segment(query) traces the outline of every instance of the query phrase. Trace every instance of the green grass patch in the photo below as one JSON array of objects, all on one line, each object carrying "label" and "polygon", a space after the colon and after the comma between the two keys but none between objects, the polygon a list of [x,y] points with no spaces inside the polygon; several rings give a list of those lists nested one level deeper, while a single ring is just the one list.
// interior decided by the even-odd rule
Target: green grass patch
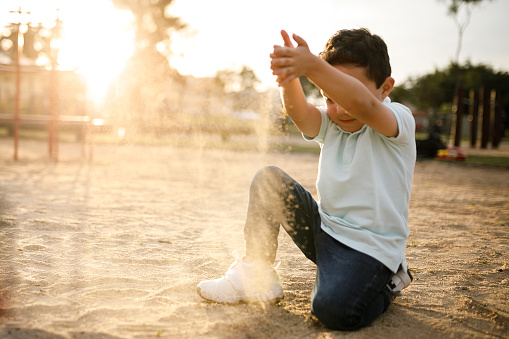
[{"label": "green grass patch", "polygon": [[509,168],[509,157],[502,157],[488,156],[472,155],[468,155],[465,164],[476,165],[493,166]]},{"label": "green grass patch", "polygon": [[319,154],[320,152],[320,148],[317,144],[311,143],[309,145],[297,144],[281,143],[279,144],[271,144],[271,149],[275,151],[285,152],[306,153],[312,153]]},{"label": "green grass patch", "polygon": [[[20,128],[19,131],[19,139],[42,140],[48,140],[48,133],[46,129],[34,129]],[[61,130],[58,135],[59,137],[59,141],[64,142],[73,142],[78,141],[75,133],[71,133],[67,131]],[[2,127],[0,127],[0,138],[14,138],[13,135],[9,134],[9,129]]]}]

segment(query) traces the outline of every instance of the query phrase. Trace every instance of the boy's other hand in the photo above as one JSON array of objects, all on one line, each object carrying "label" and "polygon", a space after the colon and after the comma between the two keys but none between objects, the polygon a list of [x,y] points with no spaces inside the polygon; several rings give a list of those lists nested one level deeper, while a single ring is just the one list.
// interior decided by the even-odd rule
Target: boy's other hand
[{"label": "boy's other hand", "polygon": [[289,34],[282,29],[281,34],[284,42],[284,46],[275,45],[273,53],[270,55],[271,59],[271,68],[273,71],[273,75],[277,76],[276,80],[279,86],[283,86],[303,75],[305,75],[309,67],[311,59],[315,56],[310,52],[307,42],[299,36],[294,34],[292,36],[293,39],[297,44],[296,48],[291,40]]},{"label": "boy's other hand", "polygon": [[281,35],[282,37],[284,42],[284,46],[288,47],[292,47],[293,48],[294,46],[288,33],[284,30],[281,31]]}]

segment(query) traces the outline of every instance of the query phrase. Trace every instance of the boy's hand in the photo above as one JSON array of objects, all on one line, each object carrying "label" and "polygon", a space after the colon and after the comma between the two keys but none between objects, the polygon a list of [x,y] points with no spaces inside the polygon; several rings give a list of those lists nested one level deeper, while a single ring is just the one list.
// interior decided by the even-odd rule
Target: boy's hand
[{"label": "boy's hand", "polygon": [[306,41],[293,33],[293,40],[298,44],[295,48],[287,32],[283,30],[281,34],[284,42],[284,46],[275,45],[273,53],[270,55],[271,59],[271,69],[273,70],[273,74],[277,76],[276,80],[279,86],[283,86],[295,79],[306,74],[309,69],[312,62],[315,57],[310,51]]}]

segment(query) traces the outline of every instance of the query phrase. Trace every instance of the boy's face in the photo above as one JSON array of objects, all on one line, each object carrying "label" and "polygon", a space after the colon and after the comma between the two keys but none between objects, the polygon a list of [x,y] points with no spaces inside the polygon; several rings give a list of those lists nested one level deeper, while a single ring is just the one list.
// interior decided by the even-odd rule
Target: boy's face
[{"label": "boy's face", "polygon": [[[327,94],[322,91],[322,93],[325,99],[327,109],[327,113],[330,118],[346,132],[355,132],[361,129],[364,123],[354,118],[327,96]],[[366,72],[364,67],[361,67],[349,65],[334,65],[334,67],[340,71],[357,79],[362,82],[375,97],[381,101],[385,99],[382,88],[383,86],[377,89],[375,82],[367,78]]]}]

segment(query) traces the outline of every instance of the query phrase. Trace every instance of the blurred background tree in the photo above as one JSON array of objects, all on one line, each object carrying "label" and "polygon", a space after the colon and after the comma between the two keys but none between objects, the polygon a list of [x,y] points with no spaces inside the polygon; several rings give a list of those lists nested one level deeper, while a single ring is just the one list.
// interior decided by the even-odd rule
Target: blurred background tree
[{"label": "blurred background tree", "polygon": [[462,66],[460,59],[463,38],[465,31],[471,20],[473,12],[483,4],[492,0],[438,0],[447,4],[447,14],[452,17],[458,30],[457,45],[453,60],[448,66],[442,69],[437,69],[433,72],[416,78],[411,78],[399,86],[395,87],[391,95],[392,100],[405,103],[412,107],[414,111],[423,111],[427,113],[429,121],[429,133],[436,127],[436,121],[443,123],[442,132],[447,135],[454,117],[455,97],[460,86],[467,91],[488,88],[496,91],[503,97],[502,108],[504,119],[504,131],[509,129],[509,122],[507,117],[509,110],[509,73],[496,71],[489,66],[481,64],[473,65],[468,59]]},{"label": "blurred background tree", "polygon": [[135,44],[135,48],[132,59],[151,69],[169,70],[168,57],[171,53],[170,46],[172,33],[187,26],[181,20],[181,19],[170,14],[170,6],[174,0],[112,0],[115,6],[120,9],[126,9],[132,12],[134,18]]},{"label": "blurred background tree", "polygon": [[473,65],[468,61],[463,65],[459,65],[453,62],[447,67],[443,69],[437,69],[433,72],[414,79],[410,79],[400,86],[395,87],[390,97],[394,101],[405,103],[417,110],[422,110],[427,112],[432,126],[435,119],[450,119],[450,115],[454,104],[455,86],[458,78],[464,90],[478,90],[482,88],[488,88],[491,90],[496,90],[503,98],[502,107],[505,117],[504,130],[509,129],[509,123],[507,119],[507,112],[509,112],[509,72],[494,71],[490,66],[481,64]]},{"label": "blurred background tree", "polygon": [[232,69],[226,69],[217,71],[215,76],[216,82],[224,91],[228,93],[233,92],[240,92],[246,90],[255,89],[260,82],[254,71],[248,66],[244,65],[240,70],[240,71]]},{"label": "blurred background tree", "polygon": [[131,121],[136,126],[141,129],[148,128],[154,118],[154,114],[159,114],[165,99],[160,93],[164,93],[164,86],[168,79],[172,78],[179,81],[180,74],[169,64],[171,38],[173,33],[187,26],[179,18],[171,15],[170,6],[174,0],[112,0],[115,6],[120,9],[126,9],[132,12],[134,19],[135,47],[133,54],[120,77],[115,93],[115,100],[121,101],[115,110],[118,119]]},{"label": "blurred background tree", "polygon": [[489,66],[481,64],[477,65],[473,65],[469,62],[462,66],[452,63],[447,68],[441,69],[437,69],[433,72],[414,79],[411,79],[402,85],[396,86],[390,96],[394,101],[405,102],[425,110],[430,110],[446,113],[449,105],[452,105],[452,100],[454,96],[454,88],[456,73],[460,74],[461,82],[465,88],[478,90],[484,87],[488,87],[509,95],[509,73],[505,72],[495,71]]},{"label": "blurred background tree", "polygon": [[[23,59],[35,64],[39,60],[44,59],[49,60],[51,51],[50,43],[52,34],[50,29],[45,28],[42,24],[26,24],[20,26],[20,30],[23,35],[24,44],[21,51]],[[16,58],[18,43],[17,25],[12,23],[11,23],[4,27],[2,32],[0,34],[0,55],[9,60],[12,64]]]},{"label": "blurred background tree", "polygon": [[260,110],[256,87],[260,84],[260,80],[249,66],[244,65],[240,70],[228,69],[220,70],[216,72],[215,81],[218,86],[224,91],[225,95],[230,97],[233,103],[233,110],[238,111],[247,110],[255,112],[259,112]]}]

